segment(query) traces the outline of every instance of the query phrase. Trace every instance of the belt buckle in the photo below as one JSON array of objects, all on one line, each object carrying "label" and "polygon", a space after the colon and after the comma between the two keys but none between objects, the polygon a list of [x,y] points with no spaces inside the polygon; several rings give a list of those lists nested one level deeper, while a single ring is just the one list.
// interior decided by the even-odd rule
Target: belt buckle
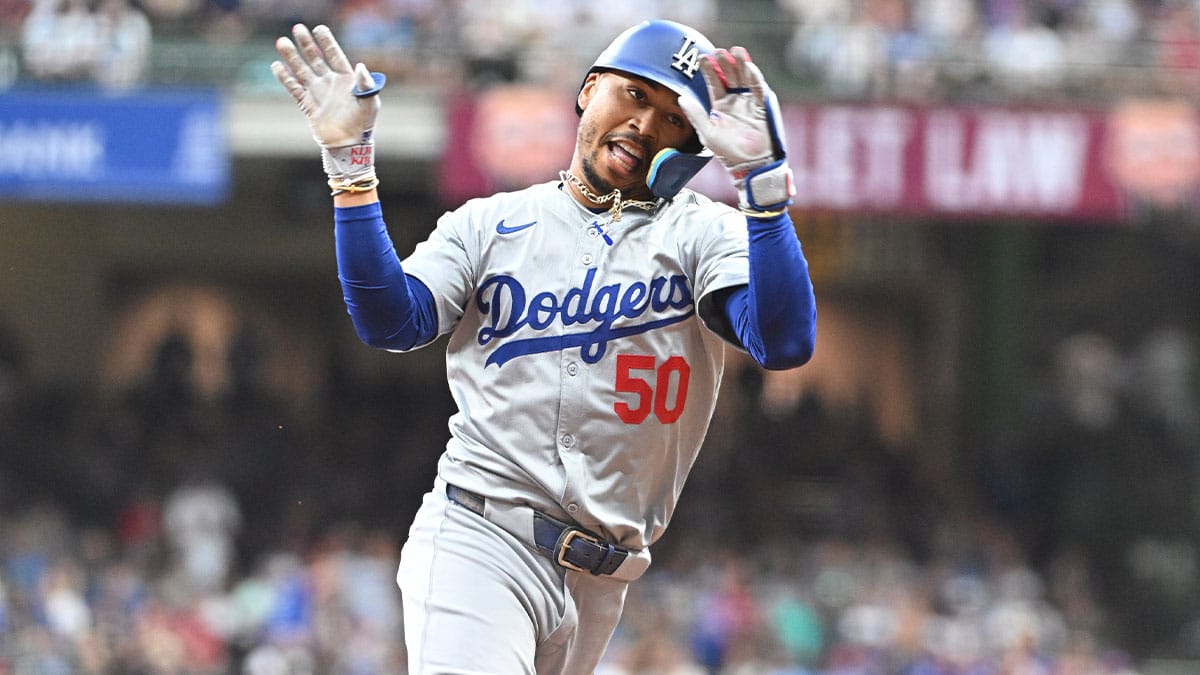
[{"label": "belt buckle", "polygon": [[600,542],[598,539],[587,534],[583,531],[576,528],[571,528],[566,531],[557,547],[556,560],[558,564],[568,569],[579,572],[590,572],[590,571],[566,560],[564,557],[570,550],[571,542],[575,539],[582,539],[599,546]]}]

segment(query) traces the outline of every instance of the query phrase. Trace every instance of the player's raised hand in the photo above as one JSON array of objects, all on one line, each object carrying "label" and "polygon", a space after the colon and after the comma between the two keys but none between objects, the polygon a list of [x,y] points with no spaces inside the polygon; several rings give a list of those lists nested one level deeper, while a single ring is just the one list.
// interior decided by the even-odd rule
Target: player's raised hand
[{"label": "player's raised hand", "polygon": [[320,25],[310,30],[304,24],[297,24],[292,31],[294,41],[286,37],[279,37],[274,46],[282,59],[271,64],[271,71],[293,98],[307,118],[315,139],[322,149],[326,170],[332,180],[354,181],[374,177],[373,148],[373,130],[381,103],[377,95],[386,80],[382,74],[369,72],[364,64],[352,65],[328,27]]},{"label": "player's raised hand", "polygon": [[745,49],[740,46],[727,50],[721,49],[701,60],[701,71],[706,81],[712,103],[711,113],[690,97],[681,97],[679,102],[702,142],[722,163],[730,173],[738,190],[741,209],[755,212],[770,211],[786,207],[794,193],[790,170],[786,163],[786,147],[777,99]]}]

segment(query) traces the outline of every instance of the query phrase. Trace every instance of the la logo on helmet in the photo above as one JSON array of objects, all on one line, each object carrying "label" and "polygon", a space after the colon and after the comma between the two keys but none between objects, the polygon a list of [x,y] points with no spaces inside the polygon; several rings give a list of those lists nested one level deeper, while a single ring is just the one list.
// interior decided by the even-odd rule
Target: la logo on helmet
[{"label": "la logo on helmet", "polygon": [[683,43],[679,50],[672,55],[672,60],[671,67],[686,75],[689,79],[693,77],[698,69],[700,64],[700,54],[694,39],[684,36]]}]

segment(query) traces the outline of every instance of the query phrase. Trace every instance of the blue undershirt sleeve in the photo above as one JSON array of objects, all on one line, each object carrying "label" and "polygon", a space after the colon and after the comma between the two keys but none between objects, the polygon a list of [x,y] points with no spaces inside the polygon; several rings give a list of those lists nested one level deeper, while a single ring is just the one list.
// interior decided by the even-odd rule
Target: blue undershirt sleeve
[{"label": "blue undershirt sleeve", "polygon": [[772,218],[747,217],[749,236],[749,284],[732,290],[727,297],[724,306],[727,318],[745,349],[763,367],[774,370],[793,368],[806,363],[811,357],[815,346],[816,328],[815,298],[807,263],[787,212]]},{"label": "blue undershirt sleeve", "polygon": [[422,282],[405,274],[384,221],[380,204],[376,203],[361,206],[335,208],[335,242],[337,266],[345,303],[357,334],[362,341],[371,347],[403,351],[427,344],[437,336],[437,314],[432,293]]}]

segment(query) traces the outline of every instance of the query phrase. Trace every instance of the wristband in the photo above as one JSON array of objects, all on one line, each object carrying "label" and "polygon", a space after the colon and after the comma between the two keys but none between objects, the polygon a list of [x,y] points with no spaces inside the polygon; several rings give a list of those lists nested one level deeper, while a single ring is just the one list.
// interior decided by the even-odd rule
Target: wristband
[{"label": "wristband", "polygon": [[322,162],[325,171],[330,178],[339,180],[343,179],[354,182],[374,175],[374,144],[370,129],[363,134],[363,142],[358,144],[334,148],[322,147]]},{"label": "wristband", "polygon": [[783,208],[774,210],[755,210],[743,208],[742,207],[741,212],[748,217],[767,219],[777,217],[787,213],[787,209]]},{"label": "wristband", "polygon": [[345,193],[357,193],[366,192],[376,188],[380,182],[373,172],[370,176],[352,181],[348,179],[330,178],[328,184],[331,189],[331,196],[336,196]]},{"label": "wristband", "polygon": [[749,172],[743,179],[739,195],[739,208],[744,211],[761,212],[778,210],[790,204],[795,192],[792,172],[785,159],[781,159]]}]

